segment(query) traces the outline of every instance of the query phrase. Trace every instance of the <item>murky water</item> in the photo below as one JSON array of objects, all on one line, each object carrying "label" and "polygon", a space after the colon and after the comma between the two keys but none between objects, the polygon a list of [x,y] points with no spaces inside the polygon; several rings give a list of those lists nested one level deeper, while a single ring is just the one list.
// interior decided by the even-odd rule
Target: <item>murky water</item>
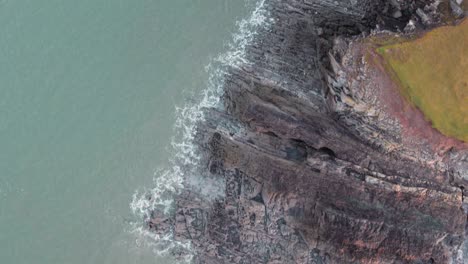
[{"label": "murky water", "polygon": [[0,0],[0,262],[20,264],[83,263],[171,263],[168,259],[158,258],[152,247],[133,229],[141,220],[131,212],[129,205],[136,190],[153,185],[154,172],[167,166],[172,153],[169,149],[176,119],[176,106],[182,106],[195,94],[206,87],[209,75],[205,68],[216,56],[228,49],[226,44],[239,27],[235,23],[252,12],[253,1],[235,0],[98,0],[66,1]]}]

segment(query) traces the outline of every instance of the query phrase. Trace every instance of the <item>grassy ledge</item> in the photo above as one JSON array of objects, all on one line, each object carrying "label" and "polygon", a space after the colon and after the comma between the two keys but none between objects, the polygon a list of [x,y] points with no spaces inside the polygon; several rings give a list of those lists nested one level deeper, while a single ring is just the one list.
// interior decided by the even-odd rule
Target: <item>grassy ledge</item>
[{"label": "grassy ledge", "polygon": [[377,49],[398,79],[404,96],[424,113],[427,119],[431,121],[433,127],[445,135],[468,142],[468,20],[465,20],[457,26],[446,26],[437,28],[416,39],[382,46]]}]

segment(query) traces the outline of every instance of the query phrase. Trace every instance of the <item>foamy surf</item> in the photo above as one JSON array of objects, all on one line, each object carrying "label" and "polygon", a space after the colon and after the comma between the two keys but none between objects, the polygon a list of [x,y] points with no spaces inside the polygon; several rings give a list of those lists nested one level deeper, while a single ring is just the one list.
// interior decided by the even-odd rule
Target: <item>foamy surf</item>
[{"label": "foamy surf", "polygon": [[[266,27],[272,22],[268,15],[265,5],[266,0],[260,0],[255,3],[253,11],[249,17],[237,22],[238,29],[237,33],[233,34],[231,42],[227,45],[227,51],[216,57],[210,64],[205,67],[209,77],[207,87],[202,92],[201,98],[197,104],[191,104],[176,108],[176,120],[174,128],[175,134],[171,144],[174,153],[170,169],[157,171],[154,176],[153,187],[149,189],[138,190],[134,193],[130,207],[134,215],[141,220],[132,224],[130,232],[136,235],[137,246],[150,246],[157,255],[166,255],[176,251],[191,252],[190,242],[175,241],[172,231],[165,234],[156,234],[147,229],[146,224],[154,209],[167,215],[174,210],[174,197],[180,193],[187,184],[186,180],[189,175],[195,175],[200,172],[196,169],[200,162],[196,144],[194,142],[197,124],[204,120],[204,108],[222,108],[220,101],[223,90],[223,84],[229,67],[236,67],[250,63],[245,55],[247,47],[254,39],[259,29]],[[192,260],[191,254],[183,254],[188,256],[180,261],[188,263]]]}]

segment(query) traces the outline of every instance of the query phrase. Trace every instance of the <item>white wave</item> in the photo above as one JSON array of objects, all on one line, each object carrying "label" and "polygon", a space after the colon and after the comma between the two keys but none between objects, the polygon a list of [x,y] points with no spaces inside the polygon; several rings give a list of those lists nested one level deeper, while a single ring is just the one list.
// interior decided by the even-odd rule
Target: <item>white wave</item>
[{"label": "white wave", "polygon": [[[171,161],[172,168],[168,170],[156,171],[154,179],[154,187],[135,192],[130,207],[134,215],[143,221],[134,224],[131,232],[137,235],[139,243],[145,243],[154,247],[158,255],[164,255],[176,250],[190,252],[190,242],[175,241],[172,232],[162,235],[156,234],[148,230],[144,224],[151,216],[152,211],[157,210],[167,215],[174,209],[174,196],[180,193],[186,183],[188,176],[196,174],[200,160],[194,140],[196,132],[196,125],[204,119],[204,108],[221,108],[220,99],[223,92],[223,84],[229,67],[238,67],[249,63],[245,55],[247,47],[254,39],[260,27],[266,27],[270,21],[265,6],[265,0],[259,0],[256,4],[254,9],[249,18],[237,22],[238,33],[234,34],[226,52],[216,57],[206,68],[209,77],[207,88],[203,90],[201,99],[198,104],[192,104],[176,108],[177,117],[174,130],[176,134],[173,139],[171,144],[175,155]],[[190,262],[190,254],[185,261]]]}]

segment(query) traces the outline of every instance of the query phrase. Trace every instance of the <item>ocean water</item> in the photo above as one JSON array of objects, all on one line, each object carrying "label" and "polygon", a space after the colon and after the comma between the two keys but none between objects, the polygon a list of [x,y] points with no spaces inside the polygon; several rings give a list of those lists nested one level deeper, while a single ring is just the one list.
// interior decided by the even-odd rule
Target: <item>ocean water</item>
[{"label": "ocean water", "polygon": [[199,118],[187,105],[200,105],[203,96],[196,96],[218,81],[216,66],[225,60],[240,59],[241,48],[249,38],[250,25],[263,23],[261,15],[239,22],[255,13],[258,2],[248,0],[58,0],[41,1],[31,0],[0,0],[0,263],[24,264],[141,263],[176,263],[167,256],[161,256],[160,248],[153,245],[158,239],[142,231],[142,220],[147,209],[155,204],[141,198],[172,179],[174,156],[180,160],[188,157],[186,164],[194,163],[190,147],[184,147],[179,138],[191,133],[180,117]]}]

